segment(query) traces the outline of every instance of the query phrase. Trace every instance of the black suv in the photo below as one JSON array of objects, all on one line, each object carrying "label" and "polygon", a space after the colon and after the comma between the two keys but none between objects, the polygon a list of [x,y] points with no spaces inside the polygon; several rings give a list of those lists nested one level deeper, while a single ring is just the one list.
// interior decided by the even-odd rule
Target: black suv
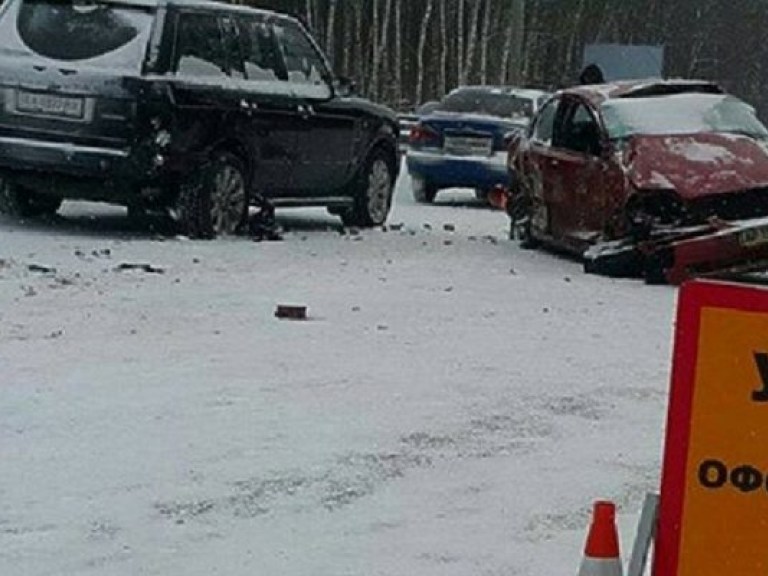
[{"label": "black suv", "polygon": [[249,205],[266,203],[276,206],[325,206],[352,226],[382,225],[388,214],[398,169],[396,116],[389,109],[352,96],[351,83],[334,79],[326,59],[304,27],[295,19],[272,12],[195,0],[8,0],[0,8],[0,212],[25,216],[55,212],[65,198],[96,200],[125,205],[131,210],[171,209],[189,236],[206,237],[235,232],[245,221]]}]

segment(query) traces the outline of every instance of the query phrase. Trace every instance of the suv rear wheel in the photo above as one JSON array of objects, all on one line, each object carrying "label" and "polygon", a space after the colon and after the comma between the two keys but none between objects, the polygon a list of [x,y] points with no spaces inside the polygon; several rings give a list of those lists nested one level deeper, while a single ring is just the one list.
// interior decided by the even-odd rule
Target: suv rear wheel
[{"label": "suv rear wheel", "polygon": [[248,182],[243,162],[230,152],[217,152],[211,160],[197,169],[182,183],[178,202],[179,216],[182,229],[190,238],[209,239],[219,236],[235,234],[245,223],[248,210]]},{"label": "suv rear wheel", "polygon": [[39,194],[25,188],[9,180],[0,179],[0,213],[16,217],[31,217],[54,214],[62,204],[62,199],[50,196]]},{"label": "suv rear wheel", "polygon": [[369,156],[353,185],[354,189],[353,207],[341,214],[344,225],[367,227],[383,225],[386,220],[390,210],[395,181],[387,153],[384,149],[378,149]]}]

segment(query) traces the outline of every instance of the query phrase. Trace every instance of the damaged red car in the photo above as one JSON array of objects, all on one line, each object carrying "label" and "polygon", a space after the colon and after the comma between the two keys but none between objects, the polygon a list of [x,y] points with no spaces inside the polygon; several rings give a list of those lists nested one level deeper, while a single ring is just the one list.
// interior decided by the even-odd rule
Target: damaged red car
[{"label": "damaged red car", "polygon": [[650,81],[574,87],[557,93],[539,111],[526,134],[511,142],[508,163],[513,181],[507,206],[513,233],[528,247],[543,244],[584,257],[586,271],[618,276],[645,275],[647,280],[679,282],[686,277],[723,269],[750,267],[768,259],[768,133],[750,105],[728,94],[715,84],[695,81]]}]

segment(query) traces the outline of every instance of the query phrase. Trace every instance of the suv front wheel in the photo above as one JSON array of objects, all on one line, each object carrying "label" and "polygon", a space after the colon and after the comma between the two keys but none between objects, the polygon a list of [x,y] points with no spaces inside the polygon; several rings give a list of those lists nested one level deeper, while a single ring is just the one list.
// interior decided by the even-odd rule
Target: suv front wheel
[{"label": "suv front wheel", "polygon": [[383,225],[386,220],[390,210],[395,182],[389,158],[385,150],[377,148],[368,158],[353,184],[353,206],[341,214],[344,225],[367,227]]},{"label": "suv front wheel", "polygon": [[243,162],[236,156],[228,152],[217,152],[211,160],[193,171],[182,184],[178,201],[179,218],[182,229],[190,238],[209,239],[219,236],[235,234],[243,225],[246,219],[248,210],[248,180]]}]

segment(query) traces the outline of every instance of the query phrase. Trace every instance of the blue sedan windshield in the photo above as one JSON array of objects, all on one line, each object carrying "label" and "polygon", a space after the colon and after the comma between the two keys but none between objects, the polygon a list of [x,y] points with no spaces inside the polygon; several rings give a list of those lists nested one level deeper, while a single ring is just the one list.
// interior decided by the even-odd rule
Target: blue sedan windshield
[{"label": "blue sedan windshield", "polygon": [[534,111],[534,102],[531,98],[518,97],[502,90],[480,90],[466,89],[456,91],[446,96],[440,104],[438,110],[447,112],[471,114],[479,114],[510,118],[530,118]]}]

